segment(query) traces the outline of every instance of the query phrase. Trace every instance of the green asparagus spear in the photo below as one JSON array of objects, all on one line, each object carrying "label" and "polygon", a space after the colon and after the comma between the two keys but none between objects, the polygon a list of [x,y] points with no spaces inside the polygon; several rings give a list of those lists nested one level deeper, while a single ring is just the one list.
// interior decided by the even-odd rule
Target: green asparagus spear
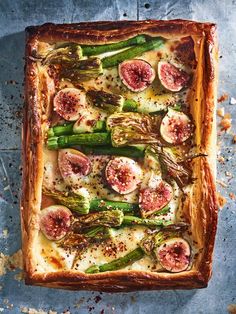
[{"label": "green asparagus spear", "polygon": [[83,134],[72,135],[68,135],[56,137],[52,137],[48,138],[47,145],[48,149],[55,150],[55,149],[71,147],[79,145],[106,145],[111,143],[111,140],[110,133],[81,133]]},{"label": "green asparagus spear", "polygon": [[[69,135],[81,133],[85,133],[83,131],[79,132],[79,131],[78,127],[75,133],[74,124],[75,123],[66,123],[68,124],[59,125],[49,128],[48,133],[48,137],[59,136],[65,135]],[[98,120],[94,126],[92,131],[96,133],[96,132],[100,132],[106,130],[106,125],[105,121]]]},{"label": "green asparagus spear", "polygon": [[141,55],[145,52],[151,50],[157,49],[158,48],[164,43],[164,39],[157,37],[159,38],[154,38],[147,42],[137,46],[132,47],[126,50],[114,55],[103,58],[102,61],[103,68],[107,68],[117,66],[117,65],[125,60],[131,59]]},{"label": "green asparagus spear", "polygon": [[81,60],[75,63],[70,66],[64,67],[63,66],[60,73],[60,77],[63,78],[71,80],[73,82],[88,80],[94,78],[103,73],[102,62],[101,64],[101,59],[97,58],[88,58],[90,59]]},{"label": "green asparagus spear", "polygon": [[102,211],[118,209],[122,211],[124,213],[130,212],[138,210],[138,204],[133,204],[124,202],[120,202],[105,200],[95,199],[90,202],[90,210],[91,212]]},{"label": "green asparagus spear", "polygon": [[68,135],[73,133],[73,127],[74,123],[68,123],[61,125],[57,125],[48,129],[48,134],[47,132],[48,137],[51,137],[64,135]]},{"label": "green asparagus spear", "polygon": [[130,203],[113,201],[100,199],[96,199],[90,200],[89,197],[85,197],[71,192],[67,194],[67,193],[58,192],[51,191],[44,189],[43,192],[45,195],[53,197],[56,200],[61,204],[82,215],[89,213],[89,211],[94,212],[99,212],[103,211],[119,209],[124,213],[134,212],[138,210],[138,204],[134,204]]},{"label": "green asparagus spear", "polygon": [[166,214],[170,211],[170,208],[171,207],[167,206],[165,207],[157,212],[156,211],[155,216],[165,215]]},{"label": "green asparagus spear", "polygon": [[124,215],[122,211],[120,210],[109,210],[111,211],[106,211],[93,213],[79,217],[75,223],[74,224],[74,230],[79,230],[83,229],[87,227],[104,226],[112,227],[116,227],[120,226],[123,220]]},{"label": "green asparagus spear", "polygon": [[142,147],[143,148],[133,146],[127,147],[121,147],[103,146],[95,147],[83,146],[82,149],[85,154],[104,155],[113,155],[124,156],[134,158],[143,158],[144,156],[144,148]]},{"label": "green asparagus spear", "polygon": [[128,40],[115,43],[102,45],[90,46],[82,46],[82,50],[84,55],[87,56],[98,55],[107,52],[113,51],[131,46],[136,45],[138,45],[146,42],[146,37],[143,35],[138,35],[138,36],[128,39]]},{"label": "green asparagus spear", "polygon": [[87,238],[94,239],[94,241],[98,242],[98,241],[107,239],[112,238],[113,235],[112,228],[101,226],[96,226],[91,228],[84,233],[84,236]]},{"label": "green asparagus spear", "polygon": [[160,227],[169,225],[172,222],[158,219],[145,219],[134,216],[124,216],[122,223],[124,225],[137,225],[154,226],[160,226]]},{"label": "green asparagus spear", "polygon": [[110,271],[114,271],[125,267],[133,263],[138,260],[142,259],[143,258],[145,254],[141,248],[139,247],[134,250],[130,252],[124,256],[120,258],[113,260],[112,262],[101,265],[94,265],[88,268],[85,272],[85,273],[90,274],[94,273]]}]

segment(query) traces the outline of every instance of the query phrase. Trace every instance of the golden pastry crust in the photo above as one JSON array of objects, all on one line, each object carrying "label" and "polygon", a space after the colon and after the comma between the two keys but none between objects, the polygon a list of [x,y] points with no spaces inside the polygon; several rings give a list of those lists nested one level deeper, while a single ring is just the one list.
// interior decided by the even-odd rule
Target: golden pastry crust
[{"label": "golden pastry crust", "polygon": [[[152,21],[132,21],[100,22],[56,25],[52,24],[45,24],[41,26],[26,28],[26,47],[25,98],[24,121],[22,137],[23,145],[23,179],[21,209],[24,264],[27,284],[39,285],[51,287],[75,290],[81,289],[114,292],[141,290],[166,289],[189,289],[206,287],[211,274],[213,249],[217,223],[217,204],[215,182],[216,139],[215,128],[215,115],[217,72],[217,59],[218,51],[215,25],[210,23],[200,23],[184,20],[162,21],[150,20]],[[198,36],[201,40],[201,49],[197,69],[201,87],[192,97],[200,97],[191,108],[191,112],[196,125],[195,140],[199,151],[207,153],[208,157],[196,159],[192,162],[193,166],[193,174],[199,175],[184,205],[185,214],[192,226],[193,239],[199,243],[200,247],[199,253],[194,260],[191,270],[180,273],[158,273],[147,271],[124,270],[88,275],[82,272],[72,270],[41,273],[35,271],[36,263],[34,259],[33,243],[38,234],[38,214],[40,210],[43,173],[43,137],[41,127],[42,117],[42,102],[39,91],[39,75],[36,63],[33,57],[37,49],[38,42],[72,41],[82,44],[102,44],[115,42],[128,39],[138,34],[146,34],[152,36],[162,36],[168,38],[191,36]]]}]

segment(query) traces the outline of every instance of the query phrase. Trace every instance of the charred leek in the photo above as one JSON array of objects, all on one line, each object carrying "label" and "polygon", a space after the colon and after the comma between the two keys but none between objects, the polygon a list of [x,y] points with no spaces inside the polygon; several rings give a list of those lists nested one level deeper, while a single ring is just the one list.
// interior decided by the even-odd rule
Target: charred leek
[{"label": "charred leek", "polygon": [[112,144],[115,147],[124,146],[134,144],[142,144],[155,143],[162,146],[158,133],[158,122],[159,116],[151,116],[147,114],[136,113],[132,112],[133,113],[116,113],[109,116],[107,120],[107,129],[111,130]]},{"label": "charred leek", "polygon": [[118,94],[109,93],[104,91],[98,90],[96,90],[92,89],[94,90],[90,90],[87,92],[87,96],[89,100],[93,105],[102,109],[110,113],[125,111],[136,111],[138,106],[137,102],[133,100],[125,100],[124,97]]},{"label": "charred leek", "polygon": [[113,237],[113,233],[111,228],[100,226],[96,227],[94,227],[87,230],[86,230],[82,233],[69,232],[66,236],[60,243],[61,246],[65,248],[71,249],[75,249],[81,251],[78,253],[81,253],[86,250],[89,246],[95,243],[100,243],[107,240],[112,238]]},{"label": "charred leek", "polygon": [[74,63],[79,62],[83,55],[81,47],[77,44],[71,44],[67,46],[55,49],[54,49],[48,53],[41,63],[46,64],[64,64],[67,66]]},{"label": "charred leek", "polygon": [[108,211],[105,211],[101,212],[93,213],[79,217],[73,226],[73,230],[75,230],[75,231],[90,227],[103,226],[112,227],[116,227],[120,226],[123,220],[124,215],[122,211],[120,210],[112,210]]},{"label": "charred leek", "polygon": [[103,73],[103,70],[101,60],[98,58],[91,58],[87,59],[81,60],[73,64],[69,67],[62,67],[60,74],[61,79],[62,78],[72,80],[70,81],[75,82],[83,80],[89,80],[98,76]]}]

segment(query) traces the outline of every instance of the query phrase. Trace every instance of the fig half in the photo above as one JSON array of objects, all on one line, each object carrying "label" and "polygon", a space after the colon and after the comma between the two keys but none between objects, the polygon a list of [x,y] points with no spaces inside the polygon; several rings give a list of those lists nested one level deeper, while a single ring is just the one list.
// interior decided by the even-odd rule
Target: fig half
[{"label": "fig half", "polygon": [[190,80],[190,75],[181,69],[170,63],[166,61],[160,61],[158,64],[158,76],[161,83],[163,87],[170,91],[177,92],[184,88],[186,86],[187,86]]},{"label": "fig half", "polygon": [[142,217],[147,217],[157,212],[167,205],[171,200],[173,196],[173,191],[171,186],[166,182],[162,180],[159,180],[156,185],[155,187],[147,187],[140,190],[139,199],[139,205]]},{"label": "fig half", "polygon": [[107,165],[105,170],[105,174],[107,182],[111,187],[112,189],[120,194],[126,194],[130,193],[136,189],[141,180],[142,175],[142,171],[138,163],[131,159],[126,157],[117,157],[110,160]]},{"label": "fig half", "polygon": [[160,132],[161,136],[166,142],[170,144],[177,145],[181,144],[187,140],[192,134],[193,129],[193,125],[192,122],[188,116],[182,112],[179,112],[170,108],[169,107],[168,111],[162,120],[160,127]]},{"label": "fig half", "polygon": [[123,84],[130,90],[134,92],[140,92],[144,90],[152,83],[155,78],[155,72],[151,65],[147,62],[143,60],[139,59],[135,59],[131,60],[123,61],[123,62],[119,64],[118,70],[120,78]]},{"label": "fig half", "polygon": [[42,232],[45,236],[47,238],[50,240],[56,241],[61,239],[65,236],[69,229],[71,224],[71,218],[72,214],[68,208],[64,206],[60,205],[54,205],[43,209],[40,213],[40,228]]},{"label": "fig half", "polygon": [[163,268],[164,268],[168,271],[178,273],[176,272],[181,272],[187,269],[190,263],[190,259],[191,251],[190,246],[188,242],[182,238],[178,237],[174,237],[174,238],[169,239],[162,242],[160,246],[156,249],[156,255],[158,260]]},{"label": "fig half", "polygon": [[57,93],[54,99],[54,110],[63,118],[68,121],[76,121],[80,116],[80,110],[84,108],[86,108],[86,96],[84,92],[83,91],[76,88],[64,88]]},{"label": "fig half", "polygon": [[59,169],[64,180],[67,181],[72,177],[79,177],[88,175],[91,172],[92,168],[91,162],[89,158],[85,155],[79,151],[74,149],[60,149],[58,155],[58,163]]}]

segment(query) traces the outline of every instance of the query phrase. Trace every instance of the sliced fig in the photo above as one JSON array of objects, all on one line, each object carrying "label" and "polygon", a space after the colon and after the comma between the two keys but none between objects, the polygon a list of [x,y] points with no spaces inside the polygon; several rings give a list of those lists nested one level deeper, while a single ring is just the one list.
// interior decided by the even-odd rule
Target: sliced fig
[{"label": "sliced fig", "polygon": [[160,127],[160,133],[162,137],[166,142],[170,144],[177,145],[181,144],[187,140],[192,134],[193,130],[193,125],[190,119],[187,115],[182,112],[179,112],[169,108],[168,111],[162,120]]},{"label": "sliced fig", "polygon": [[187,86],[190,80],[190,75],[186,72],[172,64],[166,61],[160,61],[158,64],[158,76],[161,83],[163,87],[164,87],[168,90],[175,92],[179,91],[186,86]]},{"label": "sliced fig", "polygon": [[71,224],[71,218],[72,214],[68,208],[64,206],[60,205],[55,205],[44,208],[42,211],[41,209],[40,218],[40,228],[43,234],[50,240],[56,241],[61,239],[65,236],[69,229]]},{"label": "sliced fig", "polygon": [[159,261],[162,267],[171,272],[181,272],[187,269],[190,263],[190,259],[191,251],[190,246],[188,242],[182,238],[178,237],[175,237],[170,239],[166,240],[158,247],[156,252],[157,258]]},{"label": "sliced fig", "polygon": [[64,180],[66,180],[72,176],[74,176],[79,177],[88,175],[91,172],[92,168],[91,162],[89,158],[85,155],[79,151],[74,149],[60,149],[58,155],[58,163],[59,169]]},{"label": "sliced fig", "polygon": [[147,217],[157,212],[167,205],[169,203],[173,196],[173,191],[171,185],[170,185],[166,182],[160,179],[157,183],[155,187],[149,187],[143,188],[140,190],[139,199],[139,205],[142,217]]},{"label": "sliced fig", "polygon": [[120,194],[127,194],[135,190],[140,182],[141,182],[142,172],[142,171],[138,163],[131,159],[126,157],[117,157],[115,158],[110,160],[107,165],[105,171],[106,180],[113,190],[119,193]]},{"label": "sliced fig", "polygon": [[86,107],[86,96],[85,92],[79,89],[73,88],[64,88],[58,92],[54,98],[54,110],[63,118],[68,121],[74,121],[80,118],[80,111],[81,109]]},{"label": "sliced fig", "polygon": [[155,72],[151,65],[147,62],[143,60],[139,59],[135,59],[131,60],[123,61],[123,62],[119,64],[118,70],[121,80],[125,86],[129,89],[134,92],[140,92],[144,90],[152,83],[155,78]]}]

